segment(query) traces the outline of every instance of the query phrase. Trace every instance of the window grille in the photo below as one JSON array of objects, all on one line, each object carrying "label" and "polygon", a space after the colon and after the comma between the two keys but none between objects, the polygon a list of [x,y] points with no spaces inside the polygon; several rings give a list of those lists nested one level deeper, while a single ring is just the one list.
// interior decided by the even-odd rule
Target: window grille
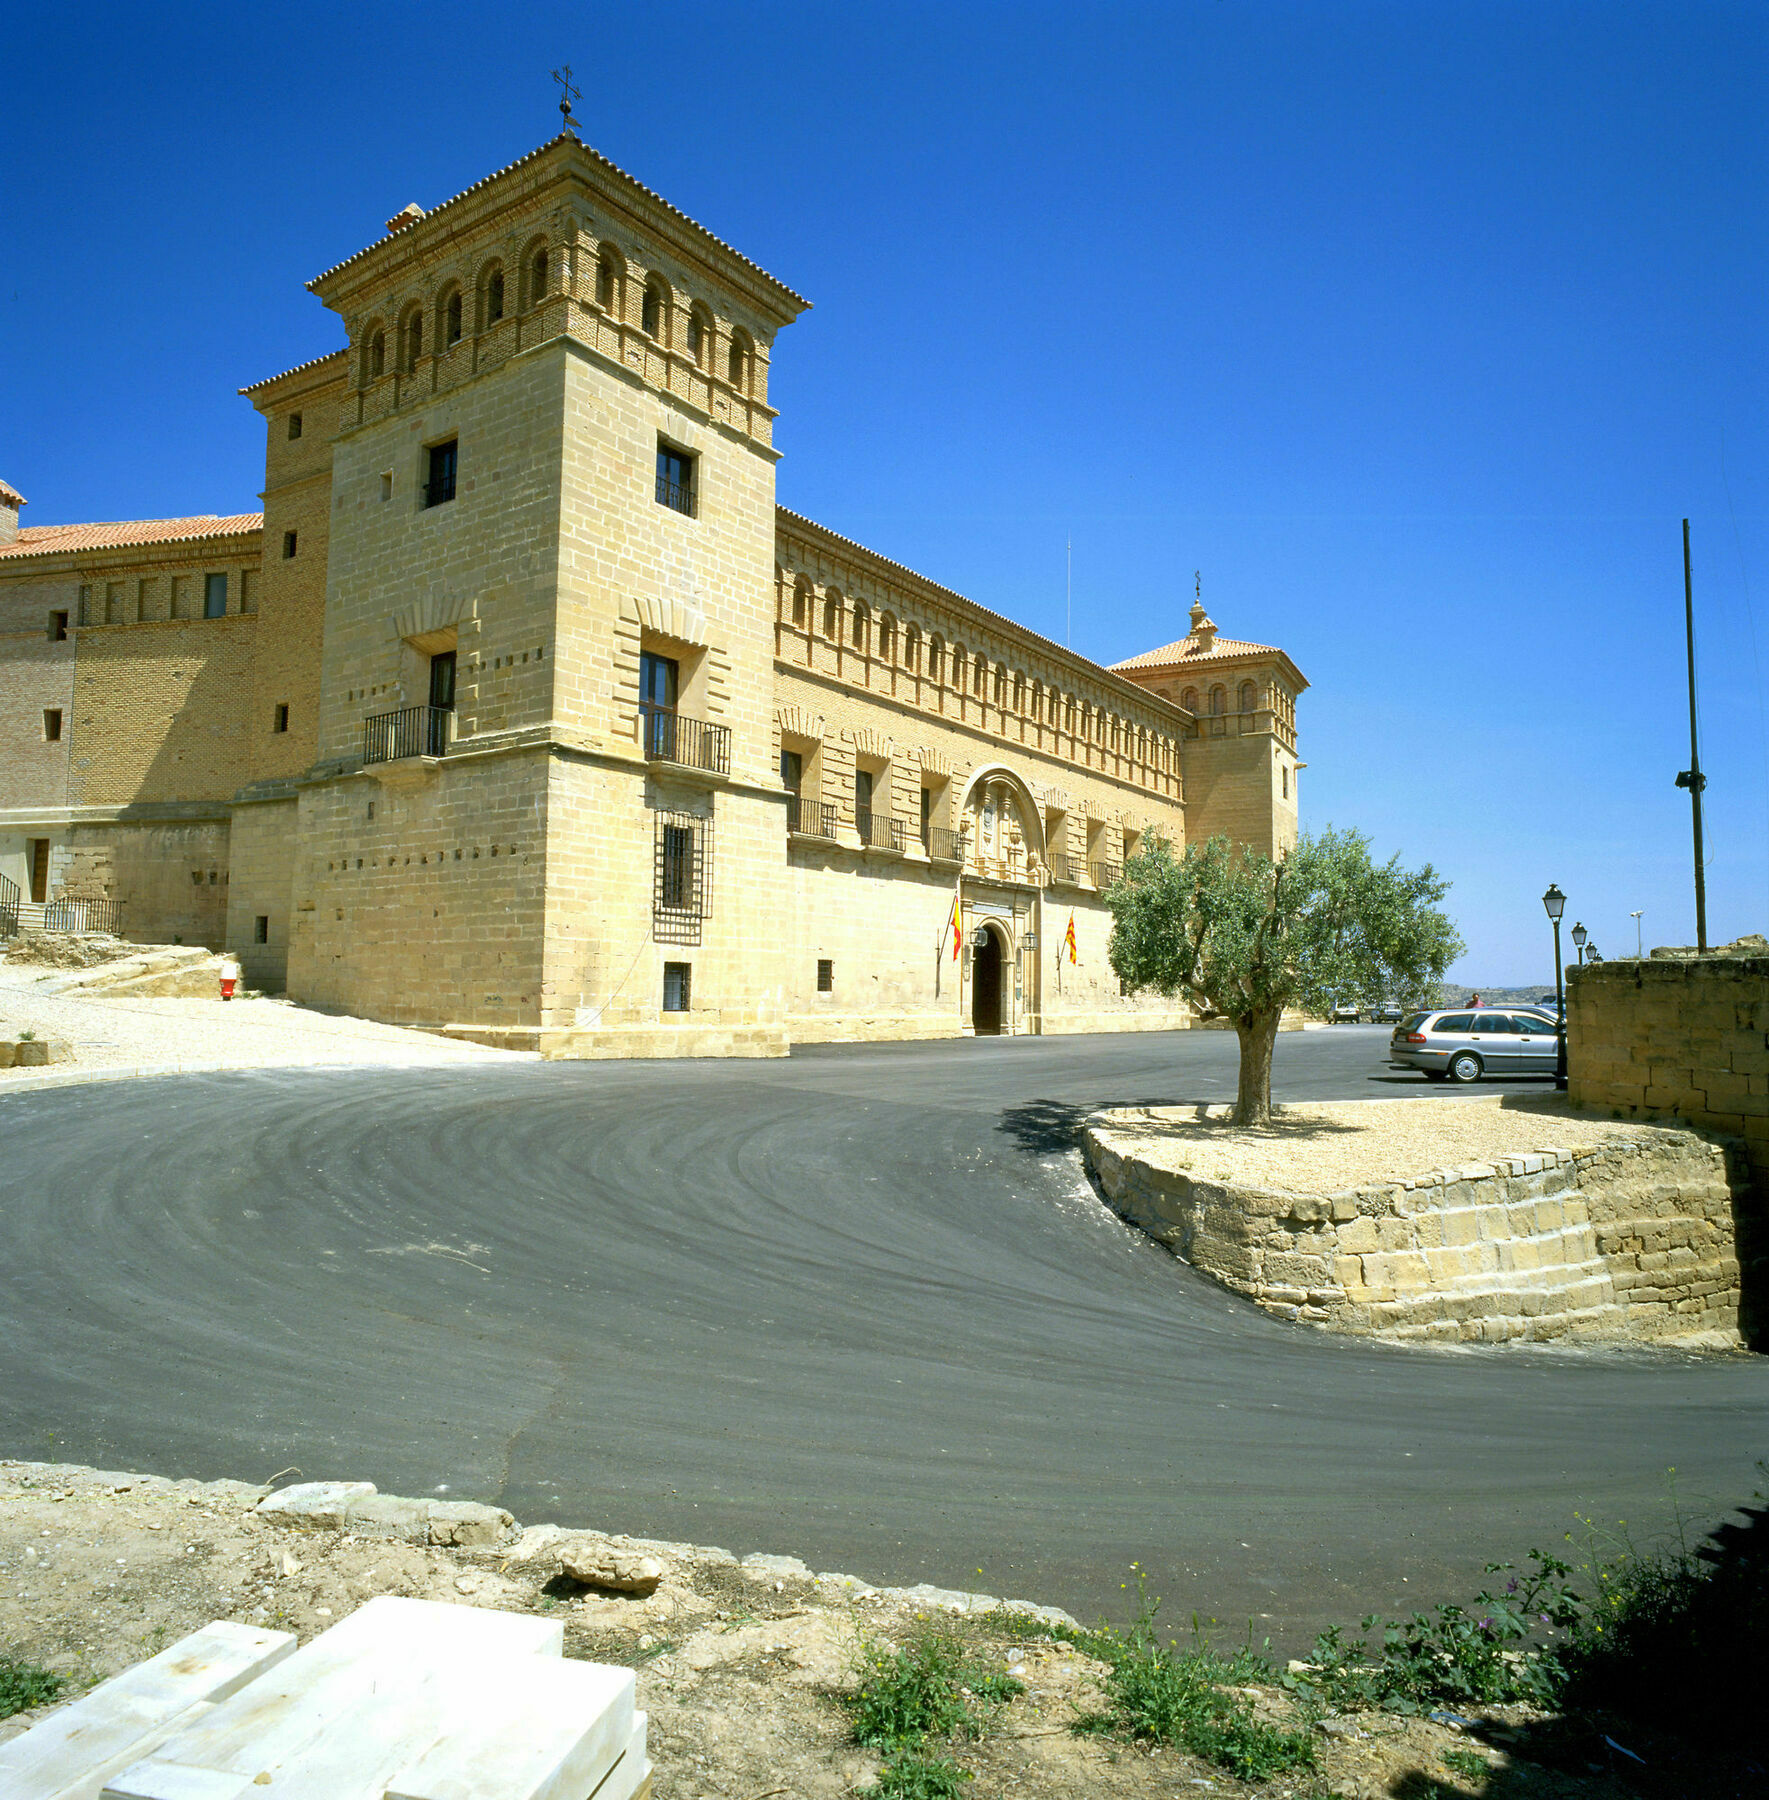
[{"label": "window grille", "polygon": [[833,959],[817,959],[817,991],[821,993],[833,993]]},{"label": "window grille", "polygon": [[691,964],[667,961],[664,965],[664,986],[662,1010],[666,1012],[686,1012],[690,1010],[691,990]]},{"label": "window grille", "polygon": [[424,501],[426,509],[455,499],[458,462],[458,440],[451,440],[428,448]]},{"label": "window grille", "polygon": [[712,820],[688,814],[659,811],[655,816],[653,939],[662,943],[699,944],[703,922],[711,913]]}]

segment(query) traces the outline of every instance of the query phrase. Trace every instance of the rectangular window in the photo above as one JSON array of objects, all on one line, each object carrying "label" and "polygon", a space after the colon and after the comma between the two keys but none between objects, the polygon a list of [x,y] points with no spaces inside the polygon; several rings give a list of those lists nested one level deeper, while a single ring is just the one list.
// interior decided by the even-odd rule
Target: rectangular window
[{"label": "rectangular window", "polygon": [[105,624],[119,624],[124,622],[124,588],[121,582],[107,584],[105,607]]},{"label": "rectangular window", "polygon": [[283,556],[285,560],[294,558],[297,553],[298,535],[296,530],[292,529],[283,532]]},{"label": "rectangular window", "polygon": [[1287,800],[1289,796],[1289,771],[1287,765],[1282,767],[1282,797]]},{"label": "rectangular window", "polygon": [[694,457],[660,442],[657,450],[656,491],[657,503],[689,516],[694,514]]},{"label": "rectangular window", "polygon": [[655,815],[653,938],[660,943],[698,944],[701,940],[702,923],[711,911],[712,820],[689,814],[660,812]]},{"label": "rectangular window", "polygon": [[139,578],[137,586],[136,611],[136,622],[145,622],[150,618],[152,607],[152,592],[153,584],[150,578]]},{"label": "rectangular window", "polygon": [[929,844],[933,796],[933,790],[924,786],[920,791],[920,813],[919,822],[920,838],[924,848]]},{"label": "rectangular window", "polygon": [[289,441],[296,441],[302,437],[303,425],[302,413],[296,412],[288,416],[287,434]]},{"label": "rectangular window", "polygon": [[782,784],[789,794],[797,795],[802,792],[803,774],[803,759],[799,752],[782,749],[780,761],[780,773]]},{"label": "rectangular window", "polygon": [[458,457],[458,440],[452,439],[429,448],[426,453],[426,474],[423,505],[427,508],[452,501],[455,497]]},{"label": "rectangular window", "polygon": [[691,987],[691,965],[679,962],[665,962],[664,967],[663,1012],[686,1012],[690,1010]]},{"label": "rectangular window", "polygon": [[830,994],[833,990],[833,959],[817,959],[817,992]]},{"label": "rectangular window", "polygon": [[393,480],[391,472],[383,472],[380,477],[380,498],[383,503],[391,500],[393,488]]},{"label": "rectangular window", "polygon": [[30,898],[35,903],[47,902],[50,839],[31,839],[29,843],[29,874]]},{"label": "rectangular window", "polygon": [[204,577],[204,619],[220,618],[226,615],[227,579],[225,573],[211,573]]},{"label": "rectangular window", "polygon": [[289,706],[285,703],[277,703],[274,709],[273,720],[273,733],[287,733],[289,726]]},{"label": "rectangular window", "polygon": [[267,915],[259,915],[255,918],[254,941],[260,944],[266,944],[268,940],[269,919]]},{"label": "rectangular window", "polygon": [[51,641],[64,641],[68,638],[69,615],[68,611],[52,611],[49,615],[48,636]]},{"label": "rectangular window", "polygon": [[91,623],[91,601],[92,591],[90,585],[81,585],[78,594],[78,624],[84,626]]},{"label": "rectangular window", "polygon": [[63,714],[61,709],[51,708],[43,711],[43,736],[45,742],[60,742],[62,735]]},{"label": "rectangular window", "polygon": [[188,577],[174,575],[170,579],[169,610],[168,615],[169,619],[181,619],[188,616]]},{"label": "rectangular window", "polygon": [[242,570],[239,577],[239,610],[242,615],[248,615],[256,612],[256,589],[255,572],[251,570]]}]

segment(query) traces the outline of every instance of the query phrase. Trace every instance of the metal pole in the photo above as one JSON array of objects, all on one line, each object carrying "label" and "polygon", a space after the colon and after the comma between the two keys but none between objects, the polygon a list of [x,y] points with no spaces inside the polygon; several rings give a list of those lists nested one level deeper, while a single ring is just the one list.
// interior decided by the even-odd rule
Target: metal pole
[{"label": "metal pole", "polygon": [[1553,921],[1554,934],[1557,1006],[1557,1044],[1555,1086],[1557,1091],[1566,1091],[1568,1084],[1567,1049],[1565,1025],[1565,996],[1563,978],[1559,918]]},{"label": "metal pole", "polygon": [[1707,947],[1702,802],[1701,795],[1706,782],[1699,768],[1695,651],[1693,617],[1692,575],[1689,520],[1683,519],[1683,529],[1686,605],[1686,633],[1691,751],[1690,769],[1678,785],[1687,785],[1691,793],[1692,804],[1697,948],[1704,951]]}]

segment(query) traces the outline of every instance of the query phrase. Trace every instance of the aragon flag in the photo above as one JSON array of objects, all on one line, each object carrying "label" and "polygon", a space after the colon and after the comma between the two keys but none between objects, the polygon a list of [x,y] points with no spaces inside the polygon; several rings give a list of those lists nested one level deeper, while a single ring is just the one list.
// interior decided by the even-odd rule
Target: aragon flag
[{"label": "aragon flag", "polygon": [[1071,911],[1068,922],[1064,943],[1071,965],[1077,962],[1077,942],[1074,916]]}]

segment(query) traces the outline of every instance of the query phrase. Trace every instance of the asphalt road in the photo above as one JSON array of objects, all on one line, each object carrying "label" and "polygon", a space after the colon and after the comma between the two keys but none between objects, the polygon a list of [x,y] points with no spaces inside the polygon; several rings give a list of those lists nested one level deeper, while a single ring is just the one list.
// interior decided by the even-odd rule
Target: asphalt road
[{"label": "asphalt road", "polygon": [[[1456,1594],[1485,1562],[1560,1543],[1575,1510],[1639,1527],[1663,1516],[1671,1465],[1685,1509],[1710,1517],[1749,1497],[1769,1441],[1769,1358],[1695,1358],[1631,1350],[1428,1350],[1358,1344],[1266,1319],[1115,1221],[1092,1193],[1071,1140],[1074,1116],[1091,1106],[1232,1096],[1236,1043],[1221,1033],[840,1047],[762,1063],[557,1064],[411,1071],[272,1071],[62,1088],[0,1097],[0,1453],[207,1477],[360,1476],[389,1491],[503,1500],[517,1515],[791,1554],[877,1580],[938,1582],[1116,1612],[1134,1560],[1180,1620],[1194,1608],[1292,1643],[1321,1622]],[[1280,1098],[1354,1098],[1404,1091],[1380,1060],[1386,1028],[1344,1028],[1281,1038],[1274,1079]]]}]

